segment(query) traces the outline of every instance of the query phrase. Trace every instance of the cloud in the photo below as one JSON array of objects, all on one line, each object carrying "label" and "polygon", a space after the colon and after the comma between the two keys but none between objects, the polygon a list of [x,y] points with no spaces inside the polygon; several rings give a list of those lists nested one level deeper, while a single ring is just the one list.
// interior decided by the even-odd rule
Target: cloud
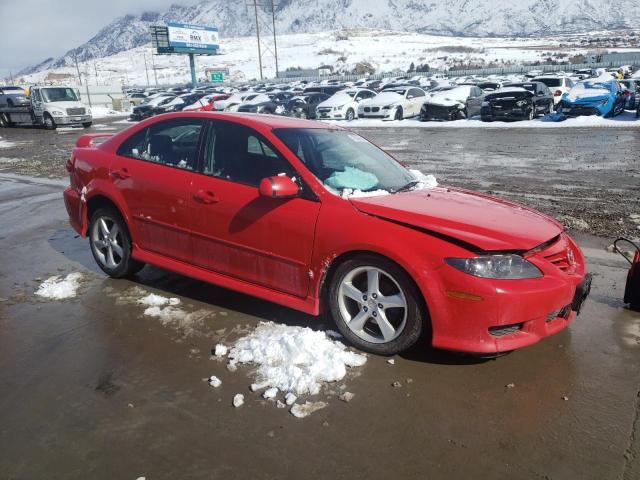
[{"label": "cloud", "polygon": [[2,27],[2,40],[0,44],[0,78],[50,57],[56,57],[87,41],[103,27],[116,18],[128,14],[137,14],[147,11],[163,11],[173,4],[188,5],[198,3],[197,0],[121,0],[0,0],[0,16],[3,20]]}]

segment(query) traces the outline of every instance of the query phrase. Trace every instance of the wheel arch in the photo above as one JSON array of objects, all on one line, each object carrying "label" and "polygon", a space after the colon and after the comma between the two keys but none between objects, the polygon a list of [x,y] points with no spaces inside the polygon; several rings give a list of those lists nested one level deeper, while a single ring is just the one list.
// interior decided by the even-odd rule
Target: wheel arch
[{"label": "wheel arch", "polygon": [[359,249],[344,252],[334,257],[323,271],[318,290],[319,308],[320,315],[324,313],[328,310],[326,304],[328,298],[329,288],[334,275],[338,267],[346,261],[364,255],[369,255],[377,257],[393,263],[404,272],[405,272],[417,294],[420,305],[425,313],[427,322],[426,329],[431,331],[431,318],[429,308],[424,294],[411,273],[408,269],[395,259],[374,250]]},{"label": "wheel arch", "polygon": [[84,235],[89,235],[89,223],[94,213],[101,208],[113,208],[122,218],[129,234],[131,241],[135,243],[134,234],[132,231],[130,223],[130,219],[126,213],[115,200],[101,192],[93,195],[87,199],[84,223]]}]

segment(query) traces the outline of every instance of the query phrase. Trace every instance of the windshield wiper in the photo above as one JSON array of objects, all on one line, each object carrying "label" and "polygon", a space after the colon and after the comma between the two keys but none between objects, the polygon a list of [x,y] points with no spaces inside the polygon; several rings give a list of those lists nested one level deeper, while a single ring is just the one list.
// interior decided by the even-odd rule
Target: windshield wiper
[{"label": "windshield wiper", "polygon": [[418,181],[418,180],[414,180],[395,190],[393,193],[397,193],[411,190],[413,188],[422,182]]}]

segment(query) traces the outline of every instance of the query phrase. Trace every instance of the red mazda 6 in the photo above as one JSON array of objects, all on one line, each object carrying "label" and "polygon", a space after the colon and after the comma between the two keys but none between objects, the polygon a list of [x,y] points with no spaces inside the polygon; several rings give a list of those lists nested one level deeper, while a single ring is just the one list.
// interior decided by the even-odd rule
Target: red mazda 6
[{"label": "red mazda 6", "polygon": [[392,157],[355,133],[321,123],[264,115],[193,112],[167,114],[146,120],[94,146],[93,139],[107,134],[81,136],[67,165],[71,184],[63,193],[73,229],[89,238],[91,250],[100,268],[114,278],[136,274],[146,263],[313,314],[330,315],[341,333],[357,347],[373,353],[390,354],[406,349],[424,335],[435,347],[489,355],[530,345],[565,328],[577,314],[591,287],[582,252],[558,222],[526,207],[463,189],[426,186]]}]

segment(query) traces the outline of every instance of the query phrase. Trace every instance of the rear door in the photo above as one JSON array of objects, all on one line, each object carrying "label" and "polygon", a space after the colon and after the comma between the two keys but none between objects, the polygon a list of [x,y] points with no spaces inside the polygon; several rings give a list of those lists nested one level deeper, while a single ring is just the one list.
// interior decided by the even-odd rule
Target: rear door
[{"label": "rear door", "polygon": [[422,105],[426,100],[424,91],[420,89],[414,88],[410,88],[407,93],[407,102],[409,105],[409,112],[404,116],[414,116],[419,114]]},{"label": "rear door", "polygon": [[110,178],[123,198],[129,213],[133,239],[137,246],[152,252],[183,261],[191,261],[189,194],[196,168],[203,130],[204,120],[196,118],[176,118],[157,122],[133,135],[120,146],[110,168]]},{"label": "rear door", "polygon": [[309,273],[316,222],[321,203],[308,194],[298,198],[280,199],[261,196],[257,188],[262,178],[283,174],[299,178],[289,163],[263,136],[246,126],[232,122],[219,120],[210,122],[201,173],[191,186],[190,207],[193,211],[192,220],[194,263],[203,268],[299,297],[307,296],[310,281]]}]

